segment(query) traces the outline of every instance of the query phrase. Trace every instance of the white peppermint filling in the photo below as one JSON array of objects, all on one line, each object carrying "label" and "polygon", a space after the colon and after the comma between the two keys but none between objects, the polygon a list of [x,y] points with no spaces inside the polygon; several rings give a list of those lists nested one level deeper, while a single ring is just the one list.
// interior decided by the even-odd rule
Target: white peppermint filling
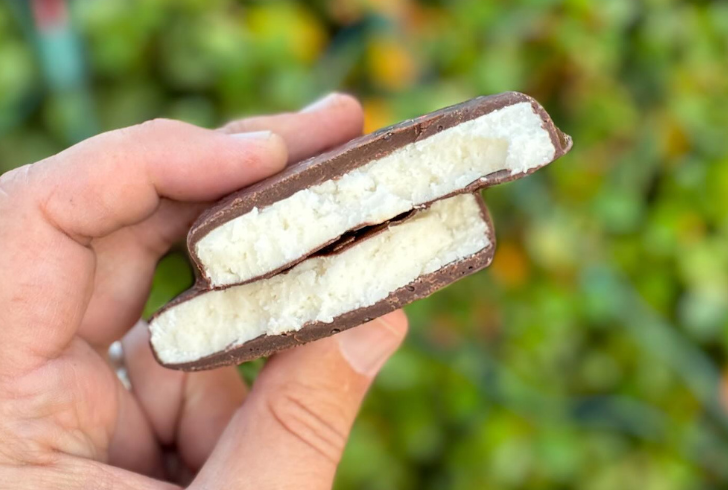
[{"label": "white peppermint filling", "polygon": [[522,102],[490,113],[448,129],[423,140],[405,146],[382,158],[371,162],[338,178],[297,192],[291,196],[262,209],[257,208],[214,229],[197,243],[195,250],[212,285],[219,286],[243,282],[275,270],[301,258],[348,231],[366,224],[382,223],[421,204],[438,199],[494,172],[504,170],[517,174],[543,165],[553,160],[555,149],[549,134],[542,126],[542,120],[528,102]]},{"label": "white peppermint filling", "polygon": [[208,292],[171,308],[159,315],[150,325],[152,343],[159,359],[167,365],[194,361],[264,335],[275,335],[296,331],[311,322],[328,322],[345,313],[377,303],[396,290],[409,284],[421,276],[468,257],[491,245],[487,235],[487,224],[482,217],[478,199],[474,195],[466,194],[436,202],[428,209],[419,212],[412,218],[358,243],[336,255],[312,257],[293,267],[290,271],[243,285]]}]

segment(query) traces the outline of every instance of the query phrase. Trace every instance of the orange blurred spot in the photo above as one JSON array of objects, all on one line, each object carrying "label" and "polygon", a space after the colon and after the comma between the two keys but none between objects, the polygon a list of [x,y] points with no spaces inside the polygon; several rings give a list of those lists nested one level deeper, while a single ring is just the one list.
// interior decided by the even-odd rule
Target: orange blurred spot
[{"label": "orange blurred spot", "polygon": [[452,318],[445,315],[441,315],[436,317],[430,328],[427,332],[427,336],[432,343],[441,347],[448,348],[454,348],[462,342],[462,334],[457,323]]},{"label": "orange blurred spot", "polygon": [[329,11],[334,19],[339,23],[345,25],[354,23],[359,20],[364,16],[364,9],[360,0],[329,0]]},{"label": "orange blurred spot", "polygon": [[523,285],[528,278],[530,271],[530,267],[528,259],[524,251],[520,247],[513,243],[499,244],[492,264],[489,269],[491,274],[500,282],[509,287],[517,287]]},{"label": "orange blurred spot", "polygon": [[363,102],[364,114],[364,133],[370,133],[376,130],[391,124],[393,117],[391,112],[386,102],[381,99],[368,99]]},{"label": "orange blurred spot", "polygon": [[401,90],[411,85],[416,79],[418,75],[418,68],[413,56],[402,43],[394,39],[374,39],[369,46],[368,58],[371,77],[378,85],[390,90]]},{"label": "orange blurred spot", "polygon": [[491,341],[497,338],[501,330],[502,325],[501,312],[497,306],[486,301],[488,300],[481,299],[474,304],[473,311],[473,321],[477,328],[478,333],[482,335],[487,341]]},{"label": "orange blurred spot", "polygon": [[416,33],[421,33],[425,35],[435,35],[447,28],[451,27],[447,13],[440,8],[426,6],[418,4],[411,5],[403,19],[404,24],[407,31],[410,35]]},{"label": "orange blurred spot", "polygon": [[367,0],[366,3],[370,9],[382,14],[394,17],[401,17],[407,10],[411,0]]}]

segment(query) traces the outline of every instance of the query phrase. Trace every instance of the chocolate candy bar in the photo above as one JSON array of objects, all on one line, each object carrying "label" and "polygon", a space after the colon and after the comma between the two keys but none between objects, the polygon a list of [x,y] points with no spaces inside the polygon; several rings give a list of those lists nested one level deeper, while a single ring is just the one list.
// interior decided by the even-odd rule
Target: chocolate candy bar
[{"label": "chocolate candy bar", "polygon": [[151,322],[152,344],[158,360],[168,367],[190,370],[198,370],[247,361],[276,351],[330,335],[373,319],[430,294],[464,276],[488,266],[492,260],[495,243],[492,226],[482,198],[476,194],[464,194],[438,201],[427,208],[412,212],[393,223],[358,236],[340,248],[314,255],[285,272],[270,277],[220,290],[193,289],[163,309]]},{"label": "chocolate candy bar", "polygon": [[482,97],[414,119],[354,140],[341,147],[289,167],[277,175],[227,197],[200,217],[188,234],[188,247],[199,276],[195,287],[166,306],[151,320],[152,345],[159,362],[170,367],[195,370],[237,363],[329,335],[367,321],[429,294],[463,276],[487,266],[493,257],[494,243],[492,228],[480,197],[474,194],[478,189],[527,175],[570,150],[571,139],[558,130],[540,105],[524,94],[508,93],[489,97]]}]

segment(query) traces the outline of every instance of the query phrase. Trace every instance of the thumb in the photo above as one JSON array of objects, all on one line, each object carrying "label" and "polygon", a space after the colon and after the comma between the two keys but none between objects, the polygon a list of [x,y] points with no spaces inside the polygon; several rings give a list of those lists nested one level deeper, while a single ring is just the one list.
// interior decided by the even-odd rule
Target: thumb
[{"label": "thumb", "polygon": [[267,489],[330,489],[352,425],[367,390],[376,374],[401,343],[407,330],[407,319],[402,311],[397,311],[379,319],[323,340],[276,355],[265,367],[244,405],[234,417],[210,458],[198,475],[190,489],[224,488],[234,490],[246,488]]}]

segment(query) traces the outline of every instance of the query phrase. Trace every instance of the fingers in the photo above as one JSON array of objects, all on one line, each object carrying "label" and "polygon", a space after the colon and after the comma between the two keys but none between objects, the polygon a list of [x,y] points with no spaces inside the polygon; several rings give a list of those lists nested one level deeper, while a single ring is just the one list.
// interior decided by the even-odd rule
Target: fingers
[{"label": "fingers", "polygon": [[241,137],[228,135],[172,121],[157,121],[132,128],[104,134],[86,141],[48,160],[0,176],[0,270],[4,277],[12,278],[13,286],[0,290],[0,371],[17,373],[31,368],[63,351],[79,326],[92,292],[96,257],[88,247],[92,238],[104,236],[120,228],[138,223],[152,215],[159,205],[161,197],[186,201],[210,200],[255,181],[280,169],[287,160],[286,148],[281,138],[270,133]]},{"label": "fingers", "polygon": [[352,424],[367,390],[377,372],[401,343],[407,330],[407,321],[403,312],[397,311],[382,318],[326,339],[276,355],[267,364],[243,407],[235,416],[212,455],[190,488],[225,488],[229,489],[266,488],[330,489],[341,456]]},{"label": "fingers", "polygon": [[165,369],[158,364],[154,358],[149,344],[149,336],[147,324],[140,321],[122,340],[127,370],[134,394],[147,417],[159,441],[166,446],[175,445],[183,463],[193,471],[197,471],[205,462],[233,415],[242,404],[248,391],[234,367],[196,373],[187,373]]},{"label": "fingers", "polygon": [[[176,242],[182,238],[202,208],[195,204],[186,204],[164,200],[157,211],[141,224],[126,228],[100,240],[95,241],[93,245],[98,257],[94,293],[79,331],[80,335],[104,352],[112,342],[119,339],[139,318],[149,291],[153,272],[160,257]],[[229,133],[270,130],[285,139],[290,161],[304,159],[320,152],[325,149],[345,142],[359,135],[362,129],[363,114],[360,104],[352,96],[332,94],[300,112],[249,118],[230,123],[222,130]]]},{"label": "fingers", "polygon": [[344,143],[361,134],[363,127],[363,111],[357,99],[349,95],[333,93],[310,105],[298,113],[254,117],[231,122],[221,130],[228,133],[236,133],[269,129],[282,136],[288,145],[290,162],[295,162],[312,156],[328,148]]}]

